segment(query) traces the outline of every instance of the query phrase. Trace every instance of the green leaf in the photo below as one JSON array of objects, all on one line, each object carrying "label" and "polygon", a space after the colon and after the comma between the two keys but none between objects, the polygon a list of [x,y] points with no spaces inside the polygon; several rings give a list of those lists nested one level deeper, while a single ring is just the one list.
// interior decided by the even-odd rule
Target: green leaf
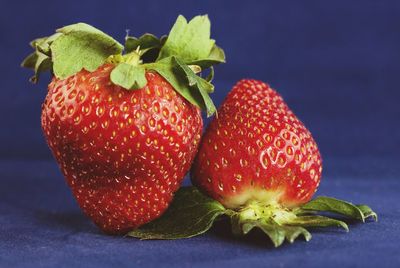
[{"label": "green leaf", "polygon": [[[94,71],[105,62],[116,65],[110,76],[112,82],[127,89],[136,89],[144,86],[147,82],[143,72],[147,70],[152,70],[157,72],[165,78],[175,89],[181,95],[191,103],[207,111],[208,117],[217,110],[208,94],[214,91],[214,87],[210,82],[215,74],[212,65],[226,61],[223,50],[215,45],[215,41],[210,38],[210,22],[207,16],[196,16],[188,23],[183,16],[179,16],[171,31],[169,36],[162,36],[160,39],[151,34],[145,34],[138,38],[126,36],[125,48],[113,38],[101,31],[85,23],[80,23],[69,25],[57,30],[55,34],[33,40],[30,45],[36,50],[23,61],[22,66],[33,69],[35,73],[31,80],[36,82],[41,71],[51,70],[54,76],[60,79],[66,78],[84,69],[90,72]],[[204,80],[197,73],[210,68],[208,75]],[[139,57],[133,62],[129,56],[134,52]],[[135,66],[142,65],[145,69]],[[125,50],[125,54],[121,53]]]},{"label": "green leaf", "polygon": [[155,36],[147,33],[138,38],[133,37],[128,35],[125,39],[125,53],[129,53],[139,48],[142,56],[141,59],[144,63],[155,62],[159,54],[162,45],[162,41]]},{"label": "green leaf", "polygon": [[366,219],[370,217],[371,217],[375,220],[373,221],[378,221],[378,217],[377,213],[374,212],[369,206],[365,205],[361,205],[363,204],[359,205],[356,205],[362,212],[364,216],[365,220]]},{"label": "green leaf", "polygon": [[364,215],[360,209],[356,206],[348,202],[340,200],[333,198],[321,196],[301,206],[300,211],[312,211],[329,212],[339,214],[353,219],[357,219],[364,222]]},{"label": "green leaf", "polygon": [[23,67],[34,69],[34,75],[29,80],[33,83],[37,83],[40,73],[44,72],[48,70],[51,70],[52,66],[52,63],[50,58],[46,55],[38,51],[32,53],[26,58],[24,60],[21,65]]},{"label": "green leaf", "polygon": [[130,36],[126,36],[125,41],[125,53],[129,53],[136,50],[139,46],[141,50],[146,50],[155,48],[159,48],[161,47],[161,43],[160,39],[153,35],[148,33],[145,34],[138,38]]},{"label": "green leaf", "polygon": [[31,53],[28,57],[25,58],[21,65],[23,67],[30,68],[34,70],[34,75],[30,79],[31,83],[35,83],[38,81],[40,73],[50,70],[52,70],[52,62],[51,57],[50,46],[52,42],[61,34],[57,33],[49,37],[38,38],[30,42],[31,47],[35,49],[35,52]]},{"label": "green leaf", "polygon": [[145,75],[145,68],[141,65],[134,65],[123,62],[121,62],[111,71],[110,78],[113,83],[122,87],[126,89],[139,89],[144,87],[147,83]]},{"label": "green leaf", "polygon": [[214,67],[211,66],[209,69],[209,73],[205,79],[207,81],[211,83],[214,77]]},{"label": "green leaf", "polygon": [[210,115],[214,113],[216,109],[212,101],[207,92],[213,89],[213,86],[208,82],[195,74],[190,68],[175,57],[169,57],[154,63],[150,63],[144,65],[146,69],[153,70],[157,72],[162,76],[173,86],[175,90],[191,103],[207,111],[207,115]]},{"label": "green leaf", "polygon": [[35,48],[38,51],[48,56],[49,57],[51,57],[51,53],[50,46],[54,41],[55,40],[63,34],[60,33],[56,33],[48,37],[36,39],[35,40],[31,42],[31,46]]},{"label": "green leaf", "polygon": [[21,64],[22,67],[34,69],[36,64],[37,58],[38,60],[38,56],[35,51],[25,58]]},{"label": "green leaf", "polygon": [[172,203],[168,209],[162,216],[162,217],[145,225],[138,229],[131,231],[126,235],[143,239],[176,239],[192,237],[203,233],[210,229],[215,219],[219,216],[225,213],[225,208],[218,202],[201,194],[195,187],[182,187],[177,192]]},{"label": "green leaf", "polygon": [[311,235],[305,228],[297,226],[282,226],[283,230],[284,228],[285,236],[286,240],[292,243],[301,235],[303,236],[306,241],[307,241],[311,240],[312,236]]},{"label": "green leaf", "polygon": [[290,222],[286,223],[286,225],[292,226],[313,227],[326,227],[335,226],[344,228],[347,231],[349,231],[347,224],[345,222],[330,218],[322,216],[315,215],[317,216],[299,216],[291,220]]},{"label": "green leaf", "polygon": [[81,23],[70,25],[57,30],[61,35],[54,40],[50,46],[51,53],[53,64],[53,71],[56,77],[63,79],[76,73],[84,69],[89,71],[93,71],[103,64],[110,55],[118,54],[122,53],[123,46],[111,37],[99,30],[87,24]]},{"label": "green leaf", "polygon": [[196,16],[189,23],[181,14],[177,19],[172,29],[171,30],[165,43],[161,49],[158,59],[159,60],[173,56],[176,56],[186,63],[194,62],[194,61],[208,58],[215,43],[215,41],[210,38],[210,29],[211,25],[208,16]]},{"label": "green leaf", "polygon": [[210,53],[206,58],[200,59],[194,61],[189,63],[190,64],[198,65],[204,69],[208,68],[214,65],[222,63],[225,63],[225,54],[223,50],[221,48],[216,45],[214,45]]},{"label": "green leaf", "polygon": [[[232,218],[232,229],[235,234],[245,235],[255,228],[259,228],[261,230],[270,238],[276,248],[284,242],[285,239],[291,243],[297,238],[301,235],[308,241],[311,239],[311,234],[305,229],[301,227],[297,226],[286,226],[277,224],[273,219],[266,219],[262,218],[254,220],[249,220],[237,221]],[[235,217],[236,219],[239,217]]]},{"label": "green leaf", "polygon": [[42,43],[46,41],[49,37],[39,37],[41,38],[37,38],[33,40],[29,43],[32,48],[35,49],[37,48],[37,45]]},{"label": "green leaf", "polygon": [[175,90],[191,103],[201,108],[204,106],[201,100],[201,95],[197,92],[191,90],[188,85],[187,82],[181,74],[181,71],[173,58],[174,57],[169,57],[155,63],[149,63],[144,65],[146,69],[155,71],[165,78],[172,86]]},{"label": "green leaf", "polygon": [[178,58],[173,58],[176,60],[175,61],[184,73],[186,77],[190,87],[195,88],[200,94],[202,98],[203,103],[202,107],[206,107],[207,116],[211,116],[216,110],[216,108],[212,101],[212,100],[208,94],[214,91],[214,86],[210,83],[204,79],[195,74],[191,69]]},{"label": "green leaf", "polygon": [[277,247],[279,246],[284,242],[285,238],[285,232],[283,228],[277,224],[272,221],[268,221],[264,219],[259,219],[257,220],[247,220],[241,223],[243,232],[244,235],[248,233],[253,229],[256,227],[263,231],[270,238],[276,248]]}]

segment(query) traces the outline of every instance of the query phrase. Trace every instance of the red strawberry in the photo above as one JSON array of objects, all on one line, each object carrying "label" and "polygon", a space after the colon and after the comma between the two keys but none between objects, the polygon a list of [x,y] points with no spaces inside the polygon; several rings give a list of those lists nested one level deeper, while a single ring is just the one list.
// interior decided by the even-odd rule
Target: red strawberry
[{"label": "red strawberry", "polygon": [[42,109],[42,127],[49,145],[81,208],[103,230],[110,233],[127,231],[152,220],[157,217],[166,209],[172,198],[172,194],[177,190],[195,155],[202,128],[202,121],[199,109],[180,96],[164,78],[153,72],[146,72],[147,84],[143,89],[129,91],[110,83],[109,76],[113,65],[105,65],[93,72],[82,71],[64,80],[54,79],[49,86],[49,91]]},{"label": "red strawberry", "polygon": [[238,208],[254,201],[265,203],[277,203],[287,207],[297,206],[310,200],[320,181],[322,168],[320,155],[317,146],[310,133],[287,106],[280,95],[266,84],[255,80],[240,80],[229,94],[218,112],[218,117],[213,120],[207,130],[202,140],[200,149],[192,169],[192,180],[195,185],[228,208]]},{"label": "red strawberry", "polygon": [[209,197],[203,195],[194,187],[186,187],[179,190],[173,203],[162,218],[131,232],[127,235],[144,239],[171,239],[192,237],[203,233],[210,229],[213,223],[218,217],[227,216],[231,219],[232,230],[235,235],[245,235],[256,227],[260,229],[268,235],[276,247],[282,244],[285,239],[292,242],[301,235],[308,241],[312,235],[303,227],[316,227],[339,226],[349,230],[345,222],[316,214],[323,211],[362,221],[369,217],[377,219],[377,215],[367,205],[356,205],[329,197],[318,197],[309,201],[319,184],[322,170],[319,151],[310,133],[287,106],[279,95],[267,85],[259,81],[251,80],[242,80],[231,91],[220,108],[218,115],[210,124],[202,139],[198,153],[192,167],[192,182]]},{"label": "red strawberry", "polygon": [[[210,24],[206,16],[198,16],[188,23],[180,15],[168,38],[161,40],[150,34],[145,34],[141,38],[127,37],[125,48],[111,37],[89,25],[80,23],[61,28],[53,36],[37,39],[31,44],[35,51],[23,62],[23,66],[35,69],[33,81],[37,80],[38,73],[50,69],[55,76],[49,86],[47,96],[42,109],[42,127],[47,141],[74,195],[83,211],[106,233],[125,233],[159,217],[166,209],[193,161],[198,145],[203,124],[199,107],[206,109],[209,116],[215,109],[208,95],[213,89],[213,85],[192,71],[206,69],[225,60],[223,52],[210,37]],[[202,34],[198,36],[192,34],[198,31]]]}]

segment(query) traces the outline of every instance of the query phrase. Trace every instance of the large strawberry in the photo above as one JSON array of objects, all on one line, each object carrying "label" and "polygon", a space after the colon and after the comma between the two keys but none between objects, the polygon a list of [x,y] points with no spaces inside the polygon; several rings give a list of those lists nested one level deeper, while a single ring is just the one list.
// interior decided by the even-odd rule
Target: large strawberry
[{"label": "large strawberry", "polygon": [[36,81],[41,71],[52,70],[54,77],[48,88],[48,93],[42,108],[42,127],[48,144],[81,208],[106,233],[124,233],[158,217],[165,211],[189,168],[196,153],[202,130],[201,108],[205,108],[210,116],[215,109],[208,95],[213,89],[212,83],[196,74],[204,69],[209,69],[212,65],[225,61],[223,52],[210,37],[210,24],[207,16],[199,16],[187,23],[184,17],[179,16],[168,37],[160,39],[147,33],[140,38],[126,37],[125,54],[122,45],[106,34],[86,24],[80,23],[61,28],[52,36],[35,40],[31,44],[35,51],[23,62],[23,66],[33,68],[36,74],[32,79]]},{"label": "large strawberry", "polygon": [[[201,234],[210,228],[215,218],[224,214],[231,218],[232,230],[234,234],[243,235],[257,227],[266,233],[277,247],[286,239],[292,243],[300,234],[308,241],[312,236],[304,227],[340,226],[348,230],[345,222],[314,214],[319,211],[334,213],[363,221],[368,217],[378,217],[369,207],[364,205],[357,205],[327,197],[319,197],[309,202],[316,190],[320,182],[322,167],[320,155],[317,146],[310,133],[287,106],[280,95],[266,84],[255,80],[240,80],[228,95],[219,110],[218,115],[210,124],[202,139],[198,153],[192,167],[192,181],[200,190],[211,198],[203,196],[195,188],[187,188],[180,191],[170,209],[161,219],[129,234],[143,238],[181,238]],[[181,228],[179,232],[165,228],[170,222],[179,222],[180,226],[185,225],[186,229]],[[194,219],[187,224],[189,218]]]}]

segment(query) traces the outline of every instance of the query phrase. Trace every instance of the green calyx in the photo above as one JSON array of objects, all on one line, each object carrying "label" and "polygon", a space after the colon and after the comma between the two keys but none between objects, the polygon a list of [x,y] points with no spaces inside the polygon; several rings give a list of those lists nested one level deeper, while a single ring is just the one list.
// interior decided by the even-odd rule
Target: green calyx
[{"label": "green calyx", "polygon": [[255,229],[259,229],[269,237],[275,247],[282,245],[286,240],[292,244],[300,235],[308,242],[311,238],[311,233],[305,228],[340,227],[348,231],[348,226],[344,221],[316,214],[322,212],[343,217],[350,220],[358,220],[363,222],[370,217],[377,221],[377,214],[365,205],[354,205],[345,201],[327,197],[318,197],[300,207],[292,208],[286,208],[277,203],[267,204],[253,201],[235,210],[225,208],[218,202],[201,194],[195,187],[183,187],[177,193],[170,207],[162,217],[127,234],[129,236],[145,239],[174,239],[187,238],[202,234],[209,230],[212,226],[214,221],[222,217],[230,218],[232,231],[235,236],[243,236]]},{"label": "green calyx", "polygon": [[[127,35],[125,39],[125,46],[103,32],[85,23],[79,23],[70,25],[57,30],[55,34],[32,41],[31,45],[34,51],[22,62],[22,66],[33,69],[35,74],[30,80],[35,83],[38,79],[41,72],[51,71],[56,78],[63,79],[75,74],[83,69],[92,72],[105,63],[111,63],[115,66],[110,75],[110,81],[128,90],[142,89],[147,83],[145,75],[146,71],[155,71],[165,78],[175,89],[181,95],[190,102],[206,111],[208,116],[212,115],[216,109],[209,95],[215,89],[211,83],[214,73],[213,65],[225,62],[225,56],[223,50],[216,45],[214,40],[210,38],[210,22],[207,16],[197,16],[188,22],[181,14],[177,19],[168,36],[158,38],[151,34],[145,34],[138,38]],[[201,76],[205,72],[209,73],[205,79]]]}]

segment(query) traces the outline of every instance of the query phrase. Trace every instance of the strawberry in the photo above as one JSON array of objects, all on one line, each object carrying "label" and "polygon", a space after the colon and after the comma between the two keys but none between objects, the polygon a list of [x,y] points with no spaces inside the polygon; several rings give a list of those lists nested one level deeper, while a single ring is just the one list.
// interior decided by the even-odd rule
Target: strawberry
[{"label": "strawberry", "polygon": [[[188,237],[202,233],[210,228],[213,220],[221,215],[230,216],[233,234],[244,235],[256,227],[260,229],[270,237],[275,246],[281,245],[285,239],[292,243],[300,234],[308,241],[312,235],[303,227],[315,227],[338,226],[349,229],[345,222],[315,214],[321,211],[337,214],[362,221],[369,217],[377,219],[377,215],[367,205],[356,205],[330,197],[318,197],[310,202],[320,182],[322,169],[321,157],[316,144],[310,133],[289,108],[279,94],[263,82],[254,80],[241,80],[236,84],[219,109],[218,114],[209,125],[203,137],[191,170],[192,183],[215,201],[202,197],[198,197],[197,205],[203,225],[184,235]],[[155,224],[149,229],[145,229],[141,232],[133,232],[131,236],[142,237],[149,234],[155,238],[161,235],[153,230],[164,230]],[[195,196],[199,196],[193,189],[187,189]],[[182,192],[181,199],[188,195]],[[172,218],[171,212],[166,219]],[[172,206],[176,210],[177,204]]]},{"label": "strawberry", "polygon": [[[198,16],[188,23],[184,17],[179,16],[168,37],[159,39],[148,33],[139,38],[126,37],[125,54],[122,54],[123,46],[109,36],[94,27],[81,23],[60,28],[54,35],[32,41],[32,47],[36,50],[24,61],[23,66],[33,68],[36,73],[32,80],[36,81],[40,72],[50,70],[55,74],[48,88],[48,93],[42,108],[42,128],[48,144],[80,207],[104,233],[123,234],[157,218],[166,210],[190,166],[196,153],[203,125],[200,109],[204,108],[210,116],[215,109],[208,95],[214,89],[210,82],[195,74],[225,60],[223,52],[210,37],[210,24],[207,16]],[[199,32],[200,36],[194,35],[193,28]]]},{"label": "strawberry", "polygon": [[146,72],[147,85],[140,90],[129,91],[110,83],[109,78],[113,65],[103,65],[93,72],[82,71],[66,79],[54,79],[51,84],[42,111],[42,127],[47,141],[73,193],[84,212],[91,217],[96,224],[106,232],[125,232],[152,220],[157,217],[166,209],[179,185],[190,166],[196,152],[202,128],[202,121],[199,109],[177,94],[171,85],[158,73]]},{"label": "strawberry", "polygon": [[278,203],[288,207],[297,206],[310,200],[320,181],[322,166],[320,154],[316,144],[310,133],[287,106],[280,95],[266,84],[255,80],[242,80],[237,83],[224,102],[218,113],[218,118],[212,121],[203,138],[200,150],[192,169],[192,180],[195,185],[228,208],[238,208],[253,200],[266,203]]}]

